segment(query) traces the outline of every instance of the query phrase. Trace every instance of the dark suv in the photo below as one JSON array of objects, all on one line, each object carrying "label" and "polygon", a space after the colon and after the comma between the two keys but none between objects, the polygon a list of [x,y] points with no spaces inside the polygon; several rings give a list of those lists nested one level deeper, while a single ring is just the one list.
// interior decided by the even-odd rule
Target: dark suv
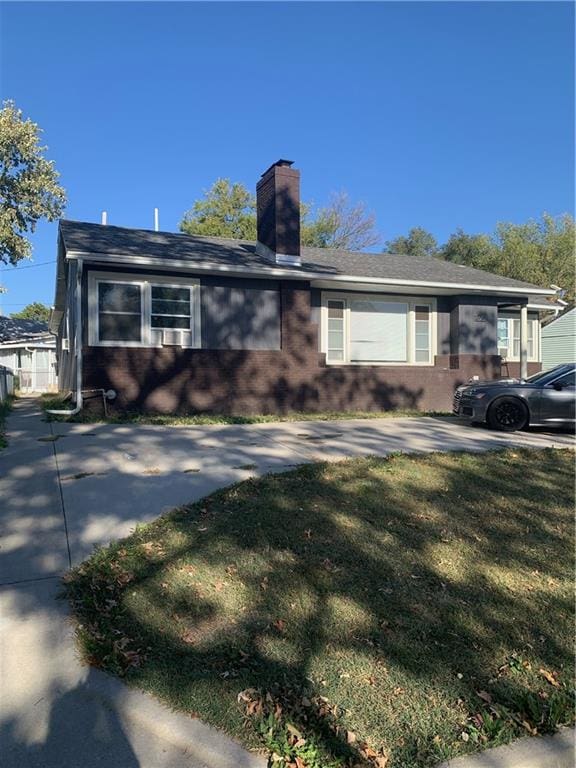
[{"label": "dark suv", "polygon": [[538,373],[525,379],[510,379],[487,382],[474,382],[458,387],[455,393],[453,403],[453,411],[456,415],[469,417],[472,422],[487,422],[491,428],[507,431],[520,430],[527,426],[544,426],[573,427],[576,423],[576,364],[564,364],[547,371]]}]

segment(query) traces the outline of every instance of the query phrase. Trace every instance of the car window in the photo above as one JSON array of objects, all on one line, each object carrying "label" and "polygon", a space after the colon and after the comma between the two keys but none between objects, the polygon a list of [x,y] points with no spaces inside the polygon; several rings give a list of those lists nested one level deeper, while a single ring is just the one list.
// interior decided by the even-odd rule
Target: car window
[{"label": "car window", "polygon": [[552,381],[562,373],[562,369],[567,366],[563,365],[562,366],[558,366],[550,370],[541,371],[530,376],[525,379],[526,382],[531,383],[535,383],[539,382],[544,385],[548,381]]},{"label": "car window", "polygon": [[562,386],[563,387],[572,387],[576,386],[576,371],[573,371],[555,380],[554,383]]}]

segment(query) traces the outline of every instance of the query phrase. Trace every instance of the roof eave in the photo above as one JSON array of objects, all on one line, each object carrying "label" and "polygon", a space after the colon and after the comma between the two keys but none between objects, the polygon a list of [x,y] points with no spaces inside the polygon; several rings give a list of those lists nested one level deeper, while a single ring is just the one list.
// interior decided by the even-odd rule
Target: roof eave
[{"label": "roof eave", "polygon": [[46,346],[53,347],[55,343],[54,337],[47,333],[40,337],[22,338],[0,341],[0,348],[6,349],[27,346]]},{"label": "roof eave", "polygon": [[163,269],[176,269],[213,274],[223,273],[232,276],[306,280],[321,287],[321,283],[352,283],[389,286],[463,290],[489,294],[499,293],[506,294],[554,296],[556,291],[535,286],[500,286],[465,283],[454,283],[438,281],[423,281],[381,278],[352,275],[316,273],[296,268],[291,269],[271,267],[265,270],[235,265],[228,266],[211,262],[196,263],[192,264],[186,260],[157,257],[102,253],[71,250],[66,252],[66,258],[73,259],[81,258],[88,262],[106,264],[114,263],[139,267],[152,266]]}]

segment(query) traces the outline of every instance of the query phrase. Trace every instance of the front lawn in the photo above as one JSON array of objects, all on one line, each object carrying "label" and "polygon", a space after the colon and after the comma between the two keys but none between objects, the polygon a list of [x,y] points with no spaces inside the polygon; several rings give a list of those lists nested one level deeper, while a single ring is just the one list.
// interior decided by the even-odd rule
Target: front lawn
[{"label": "front lawn", "polygon": [[65,585],[78,622],[79,640],[85,659],[158,696],[171,706],[204,719],[255,748],[265,748],[275,765],[314,768],[364,764],[384,768],[425,768],[441,760],[526,735],[546,732],[573,720],[573,572],[574,454],[570,451],[515,449],[483,454],[440,454],[363,459],[301,467],[286,474],[248,480],[196,503],[175,510],[95,555],[71,573]]}]

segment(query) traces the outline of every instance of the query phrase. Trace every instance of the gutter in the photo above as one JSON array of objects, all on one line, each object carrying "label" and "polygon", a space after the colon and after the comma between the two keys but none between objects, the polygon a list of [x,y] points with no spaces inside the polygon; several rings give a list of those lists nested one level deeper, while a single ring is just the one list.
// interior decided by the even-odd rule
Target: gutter
[{"label": "gutter", "polygon": [[47,414],[56,415],[73,416],[80,412],[83,406],[82,389],[82,309],[81,296],[83,265],[83,261],[80,257],[77,262],[76,310],[75,356],[76,360],[76,406],[71,410],[47,410]]},{"label": "gutter", "polygon": [[306,270],[273,268],[264,270],[236,265],[228,265],[206,262],[201,264],[187,262],[180,259],[174,259],[70,250],[66,252],[66,258],[105,264],[120,264],[132,266],[154,266],[166,269],[175,269],[212,274],[225,273],[232,275],[247,276],[259,278],[284,278],[323,282],[343,282],[395,286],[423,287],[430,289],[436,288],[510,294],[554,296],[556,291],[535,286],[526,287],[512,286],[498,286],[464,283],[448,283],[440,281],[431,282],[415,280],[382,278],[307,271]]}]

